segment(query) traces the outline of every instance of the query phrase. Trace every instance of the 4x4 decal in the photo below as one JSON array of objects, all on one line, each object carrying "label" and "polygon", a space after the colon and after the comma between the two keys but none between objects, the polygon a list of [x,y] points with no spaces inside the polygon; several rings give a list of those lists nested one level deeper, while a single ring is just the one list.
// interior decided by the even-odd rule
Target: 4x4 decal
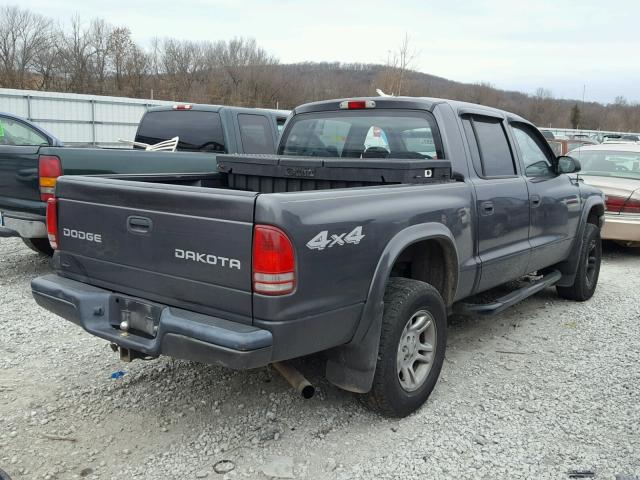
[{"label": "4x4 decal", "polygon": [[312,238],[306,245],[310,249],[319,251],[336,246],[342,246],[348,244],[358,245],[365,236],[362,232],[362,226],[358,226],[348,233],[330,234],[328,230],[322,231]]}]

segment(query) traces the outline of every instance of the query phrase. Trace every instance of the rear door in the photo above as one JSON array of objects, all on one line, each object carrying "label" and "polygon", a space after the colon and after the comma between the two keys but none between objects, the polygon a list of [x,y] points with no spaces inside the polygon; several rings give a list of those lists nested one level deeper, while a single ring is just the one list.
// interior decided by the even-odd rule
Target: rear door
[{"label": "rear door", "polygon": [[1,203],[10,207],[11,199],[31,200],[39,201],[38,168],[38,153],[41,146],[49,144],[49,139],[27,124],[16,119],[0,115],[0,196],[7,199]]},{"label": "rear door", "polygon": [[577,231],[582,209],[578,182],[564,174],[558,175],[553,171],[554,157],[541,134],[530,125],[518,122],[511,122],[511,129],[526,179],[529,194],[531,222],[529,236],[532,251],[528,271],[541,269],[565,259],[572,244]]},{"label": "rear door", "polygon": [[228,318],[247,323],[251,323],[251,249],[255,193],[196,187],[82,177],[61,177],[57,184],[59,228],[59,268],[62,275],[131,295],[212,315],[224,312]]},{"label": "rear door", "polygon": [[476,192],[477,232],[477,250],[481,261],[482,269],[477,291],[482,291],[524,275],[529,261],[530,246],[528,241],[529,221],[528,194],[525,179],[519,174],[519,170],[506,134],[504,122],[502,118],[483,115],[469,114],[463,115],[463,125],[471,153],[473,164],[471,178]]}]

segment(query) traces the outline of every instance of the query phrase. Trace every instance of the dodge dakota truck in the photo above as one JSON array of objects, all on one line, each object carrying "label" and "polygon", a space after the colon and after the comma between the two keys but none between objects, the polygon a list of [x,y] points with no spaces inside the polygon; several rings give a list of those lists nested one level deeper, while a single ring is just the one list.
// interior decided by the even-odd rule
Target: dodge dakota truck
[{"label": "dodge dakota truck", "polygon": [[[545,139],[531,123],[515,115],[483,106],[438,99],[382,97],[324,101],[296,107],[285,126],[276,155],[218,156],[218,172],[191,178],[190,185],[176,185],[166,176],[160,184],[152,176],[122,179],[63,176],[56,185],[56,197],[48,200],[48,236],[57,250],[54,256],[55,273],[33,279],[32,292],[38,304],[113,344],[127,358],[169,356],[243,369],[259,367],[323,351],[327,357],[326,376],[336,386],[360,394],[369,406],[386,415],[405,416],[422,405],[434,388],[443,362],[447,337],[447,316],[454,311],[476,314],[494,314],[552,285],[562,298],[587,301],[596,289],[601,259],[600,229],[605,215],[602,193],[578,180],[579,162],[571,157],[555,157]],[[524,277],[521,286],[482,303],[476,294]]]},{"label": "dodge dakota truck", "polygon": [[153,144],[179,136],[178,152],[147,152],[142,150],[126,149],[67,148],[51,135],[32,123],[8,114],[0,114],[0,237],[19,236],[33,250],[48,255],[53,253],[47,238],[45,224],[45,211],[46,199],[51,198],[57,177],[63,174],[194,173],[212,172],[216,169],[215,155],[221,153],[275,153],[279,129],[286,119],[286,112],[258,109],[183,104],[150,109],[143,117],[138,127],[135,141]]}]

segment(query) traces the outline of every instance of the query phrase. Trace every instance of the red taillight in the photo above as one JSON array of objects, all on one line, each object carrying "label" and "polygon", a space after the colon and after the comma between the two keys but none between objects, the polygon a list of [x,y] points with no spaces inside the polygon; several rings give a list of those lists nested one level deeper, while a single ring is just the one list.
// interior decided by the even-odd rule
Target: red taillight
[{"label": "red taillight", "polygon": [[339,105],[339,109],[355,109],[376,108],[376,102],[372,100],[348,100],[342,101]]},{"label": "red taillight", "polygon": [[633,195],[628,198],[614,195],[605,195],[605,207],[608,212],[615,213],[619,213],[640,214],[640,200],[637,195]]},{"label": "red taillight", "polygon": [[192,105],[188,104],[176,104],[178,105],[173,105],[172,109],[173,108],[175,110],[190,110],[192,109]]},{"label": "red taillight", "polygon": [[40,197],[42,201],[47,201],[54,196],[57,178],[62,174],[60,159],[57,156],[41,155],[39,157],[38,173],[39,179]]},{"label": "red taillight", "polygon": [[610,195],[605,195],[605,209],[610,212],[615,213],[619,213],[621,209],[625,202],[626,198],[618,196]]},{"label": "red taillight", "polygon": [[624,204],[621,210],[621,213],[638,214],[640,214],[640,199],[633,198],[629,198]]},{"label": "red taillight", "polygon": [[57,240],[58,231],[57,220],[57,199],[54,197],[47,199],[46,214],[46,219],[47,233],[49,241],[53,249],[58,249]]},{"label": "red taillight", "polygon": [[295,260],[293,248],[291,242],[284,232],[276,227],[264,225],[256,225],[254,228],[252,269],[253,291],[265,295],[284,295],[292,292],[295,287]]}]

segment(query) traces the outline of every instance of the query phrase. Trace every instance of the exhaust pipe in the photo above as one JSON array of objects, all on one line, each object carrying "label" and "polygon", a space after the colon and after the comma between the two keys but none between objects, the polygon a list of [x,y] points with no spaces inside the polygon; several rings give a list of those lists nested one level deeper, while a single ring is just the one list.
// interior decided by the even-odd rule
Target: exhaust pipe
[{"label": "exhaust pipe", "polygon": [[274,362],[272,365],[297,392],[299,394],[305,399],[309,399],[313,397],[315,393],[315,387],[294,367],[288,363],[278,362]]}]

